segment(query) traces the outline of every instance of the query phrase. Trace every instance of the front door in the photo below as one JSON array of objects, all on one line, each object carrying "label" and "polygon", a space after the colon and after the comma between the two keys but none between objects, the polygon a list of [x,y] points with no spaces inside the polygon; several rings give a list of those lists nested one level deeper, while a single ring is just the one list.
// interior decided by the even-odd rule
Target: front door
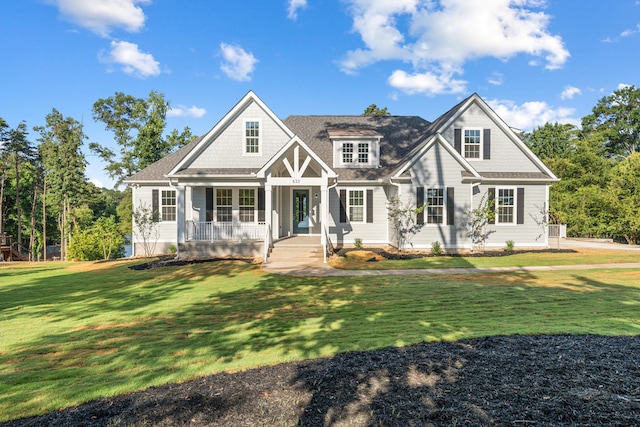
[{"label": "front door", "polygon": [[309,234],[309,190],[293,190],[293,234]]}]

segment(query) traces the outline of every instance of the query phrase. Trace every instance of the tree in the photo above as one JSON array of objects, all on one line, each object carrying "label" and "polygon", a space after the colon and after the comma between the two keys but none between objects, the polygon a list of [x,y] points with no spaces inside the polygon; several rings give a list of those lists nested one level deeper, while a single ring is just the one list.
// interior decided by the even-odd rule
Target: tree
[{"label": "tree", "polygon": [[106,260],[123,256],[124,252],[124,238],[118,229],[118,225],[113,215],[108,217],[100,217],[91,225],[75,229],[69,247],[69,257],[84,260]]},{"label": "tree", "polygon": [[376,104],[372,104],[366,108],[363,113],[362,116],[375,116],[373,117],[382,116],[389,116],[390,114],[386,107],[382,108],[383,109],[378,108]]},{"label": "tree", "polygon": [[0,151],[7,157],[8,157],[15,174],[15,198],[17,231],[17,238],[18,250],[22,251],[22,218],[21,199],[20,176],[20,168],[23,163],[27,163],[33,160],[34,156],[34,151],[30,141],[27,138],[28,133],[26,123],[22,121],[15,129],[9,129],[6,126],[2,133],[0,143]]},{"label": "tree", "polygon": [[582,119],[583,131],[587,133],[600,133],[604,139],[603,143],[607,153],[611,157],[620,156],[625,157],[640,150],[640,90],[634,86],[627,86],[613,92],[613,94],[600,99],[590,114]]},{"label": "tree", "polygon": [[468,237],[471,239],[472,249],[478,248],[482,251],[484,251],[486,240],[493,231],[489,229],[489,224],[493,222],[495,218],[495,210],[493,205],[488,201],[490,200],[486,192],[482,197],[477,207],[467,211],[467,220],[466,225]]},{"label": "tree", "polygon": [[403,203],[398,196],[393,196],[387,203],[388,216],[395,239],[398,251],[402,251],[411,235],[416,233],[421,226],[416,225],[416,219],[417,215],[423,212],[426,206],[424,205],[418,207],[414,206],[412,202]]},{"label": "tree", "polygon": [[547,123],[543,126],[523,135],[522,139],[536,155],[543,160],[555,158],[565,158],[575,150],[575,146],[574,142],[577,137],[577,130],[572,124],[560,124],[556,122],[553,124]]},{"label": "tree", "polygon": [[77,223],[74,219],[76,208],[87,202],[89,190],[85,172],[86,161],[81,151],[83,141],[87,138],[84,133],[82,124],[70,117],[65,117],[54,108],[51,113],[46,116],[46,125],[34,128],[40,135],[38,147],[44,168],[48,202],[54,209],[54,214],[58,214],[58,228],[60,235],[62,258],[66,258],[66,251],[72,232],[72,226]]},{"label": "tree", "polygon": [[118,152],[105,145],[94,142],[90,143],[89,148],[105,161],[107,165],[105,169],[112,178],[116,179],[116,187],[129,176],[167,155],[177,148],[192,140],[193,136],[187,127],[181,134],[174,130],[167,139],[163,135],[166,125],[166,116],[169,106],[162,93],[151,91],[146,99],[138,98],[117,91],[114,96],[96,101],[93,106],[93,116],[94,120],[104,123],[107,130],[114,133],[116,143],[119,147]]},{"label": "tree", "polygon": [[635,152],[622,162],[617,165],[612,172],[607,194],[609,195],[611,210],[615,216],[612,224],[614,227],[613,234],[624,237],[628,244],[636,244],[640,238],[640,152]]},{"label": "tree", "polygon": [[143,203],[134,210],[132,215],[133,219],[133,232],[139,239],[142,243],[145,256],[149,257],[154,253],[156,244],[159,237],[158,226],[158,213],[144,203]]}]

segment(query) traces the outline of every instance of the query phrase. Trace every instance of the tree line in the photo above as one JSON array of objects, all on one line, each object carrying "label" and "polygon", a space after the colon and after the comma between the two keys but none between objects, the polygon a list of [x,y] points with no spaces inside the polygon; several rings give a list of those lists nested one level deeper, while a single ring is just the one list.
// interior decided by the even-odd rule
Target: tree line
[{"label": "tree line", "polygon": [[90,182],[85,175],[86,160],[82,148],[88,138],[81,123],[71,117],[66,117],[54,107],[44,120],[44,124],[29,128],[24,121],[12,127],[0,116],[0,234],[12,235],[17,250],[32,260],[51,259],[52,254],[47,254],[47,246],[53,244],[59,247],[59,258],[88,260],[116,258],[124,254],[124,236],[131,233],[132,214],[130,190],[117,190],[124,179],[191,141],[194,137],[187,126],[182,131],[174,130],[165,136],[166,114],[170,105],[162,93],[151,91],[147,98],[137,98],[120,92],[95,102],[92,109],[94,121],[103,123],[108,131],[113,132],[117,149],[91,141],[88,148],[107,162],[106,172],[117,182],[114,189],[99,188]]},{"label": "tree line", "polygon": [[550,192],[549,223],[567,223],[567,235],[574,237],[606,237],[632,244],[639,243],[640,237],[640,90],[633,86],[628,86],[600,99],[590,114],[582,118],[580,127],[567,124],[549,123],[523,135],[523,140],[562,181],[552,186]]}]

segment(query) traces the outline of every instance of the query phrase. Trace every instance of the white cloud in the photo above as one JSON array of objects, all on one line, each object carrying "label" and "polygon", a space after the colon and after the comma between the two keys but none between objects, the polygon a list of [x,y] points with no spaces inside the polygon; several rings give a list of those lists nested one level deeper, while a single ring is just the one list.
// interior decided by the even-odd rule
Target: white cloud
[{"label": "white cloud", "polygon": [[452,94],[464,92],[466,81],[453,79],[453,73],[434,73],[430,72],[409,74],[402,70],[395,70],[389,78],[388,81],[391,86],[409,94],[423,94],[431,96],[441,94]]},{"label": "white cloud", "polygon": [[111,41],[111,51],[108,58],[103,59],[104,62],[114,63],[121,65],[124,72],[130,74],[143,78],[158,75],[161,73],[159,62],[156,61],[151,54],[147,53],[141,52],[136,44],[124,41]]},{"label": "white cloud", "polygon": [[102,188],[106,188],[104,184],[97,178],[92,178],[91,181],[96,187]]},{"label": "white cloud", "polygon": [[527,131],[534,129],[547,123],[567,123],[579,125],[580,121],[571,116],[575,113],[575,109],[569,108],[554,108],[545,102],[539,101],[531,101],[518,105],[512,101],[508,100],[491,100],[487,102],[490,106],[509,126]]},{"label": "white cloud", "polygon": [[197,107],[196,106],[188,107],[181,105],[175,107],[171,107],[167,112],[167,117],[187,117],[200,118],[206,114],[206,109]]},{"label": "white cloud", "polygon": [[241,47],[221,43],[220,47],[224,61],[221,65],[221,70],[231,79],[239,81],[250,81],[251,77],[250,74],[255,70],[255,65],[258,61],[252,54],[247,52]]},{"label": "white cloud", "polygon": [[496,86],[501,86],[504,82],[504,76],[502,73],[498,72],[494,72],[487,80],[489,84]]},{"label": "white cloud", "polygon": [[562,100],[573,99],[575,95],[579,95],[583,93],[582,92],[579,88],[571,86],[566,86],[560,96]]},{"label": "white cloud", "polygon": [[288,18],[294,20],[298,19],[297,18],[297,13],[299,9],[304,9],[307,5],[307,0],[288,0]]},{"label": "white cloud", "polygon": [[639,23],[635,29],[629,29],[624,31],[619,35],[622,37],[628,37],[635,34],[640,33],[640,25]]},{"label": "white cloud", "polygon": [[49,0],[57,6],[63,18],[88,29],[104,37],[108,37],[113,28],[121,28],[128,32],[136,32],[143,28],[146,18],[143,11],[138,5],[150,4],[151,0]]},{"label": "white cloud", "polygon": [[354,73],[360,68],[382,60],[399,60],[413,64],[413,74],[444,74],[436,79],[443,82],[448,80],[457,85],[460,81],[446,76],[450,69],[461,71],[465,61],[477,58],[490,57],[506,60],[515,55],[524,54],[543,59],[548,69],[560,68],[570,56],[559,36],[550,34],[547,28],[550,17],[538,9],[545,4],[539,0],[349,0],[353,17],[353,30],[361,36],[365,47],[347,52],[340,64],[345,73]]}]

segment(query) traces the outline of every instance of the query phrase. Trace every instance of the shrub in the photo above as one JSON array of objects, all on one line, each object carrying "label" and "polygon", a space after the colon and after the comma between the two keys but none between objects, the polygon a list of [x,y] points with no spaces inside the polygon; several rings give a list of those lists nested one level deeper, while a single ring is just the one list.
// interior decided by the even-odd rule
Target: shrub
[{"label": "shrub", "polygon": [[438,255],[442,253],[442,250],[441,245],[439,241],[433,241],[431,247],[431,253],[435,255]]},{"label": "shrub", "polygon": [[507,240],[505,243],[505,249],[503,249],[507,252],[513,252],[514,248],[514,241],[512,240]]},{"label": "shrub", "polygon": [[364,248],[363,247],[363,242],[361,238],[355,238],[354,240],[354,244],[355,248],[360,249]]},{"label": "shrub", "polygon": [[177,251],[177,246],[175,244],[171,244],[169,247],[169,251],[171,255],[176,255]]}]

